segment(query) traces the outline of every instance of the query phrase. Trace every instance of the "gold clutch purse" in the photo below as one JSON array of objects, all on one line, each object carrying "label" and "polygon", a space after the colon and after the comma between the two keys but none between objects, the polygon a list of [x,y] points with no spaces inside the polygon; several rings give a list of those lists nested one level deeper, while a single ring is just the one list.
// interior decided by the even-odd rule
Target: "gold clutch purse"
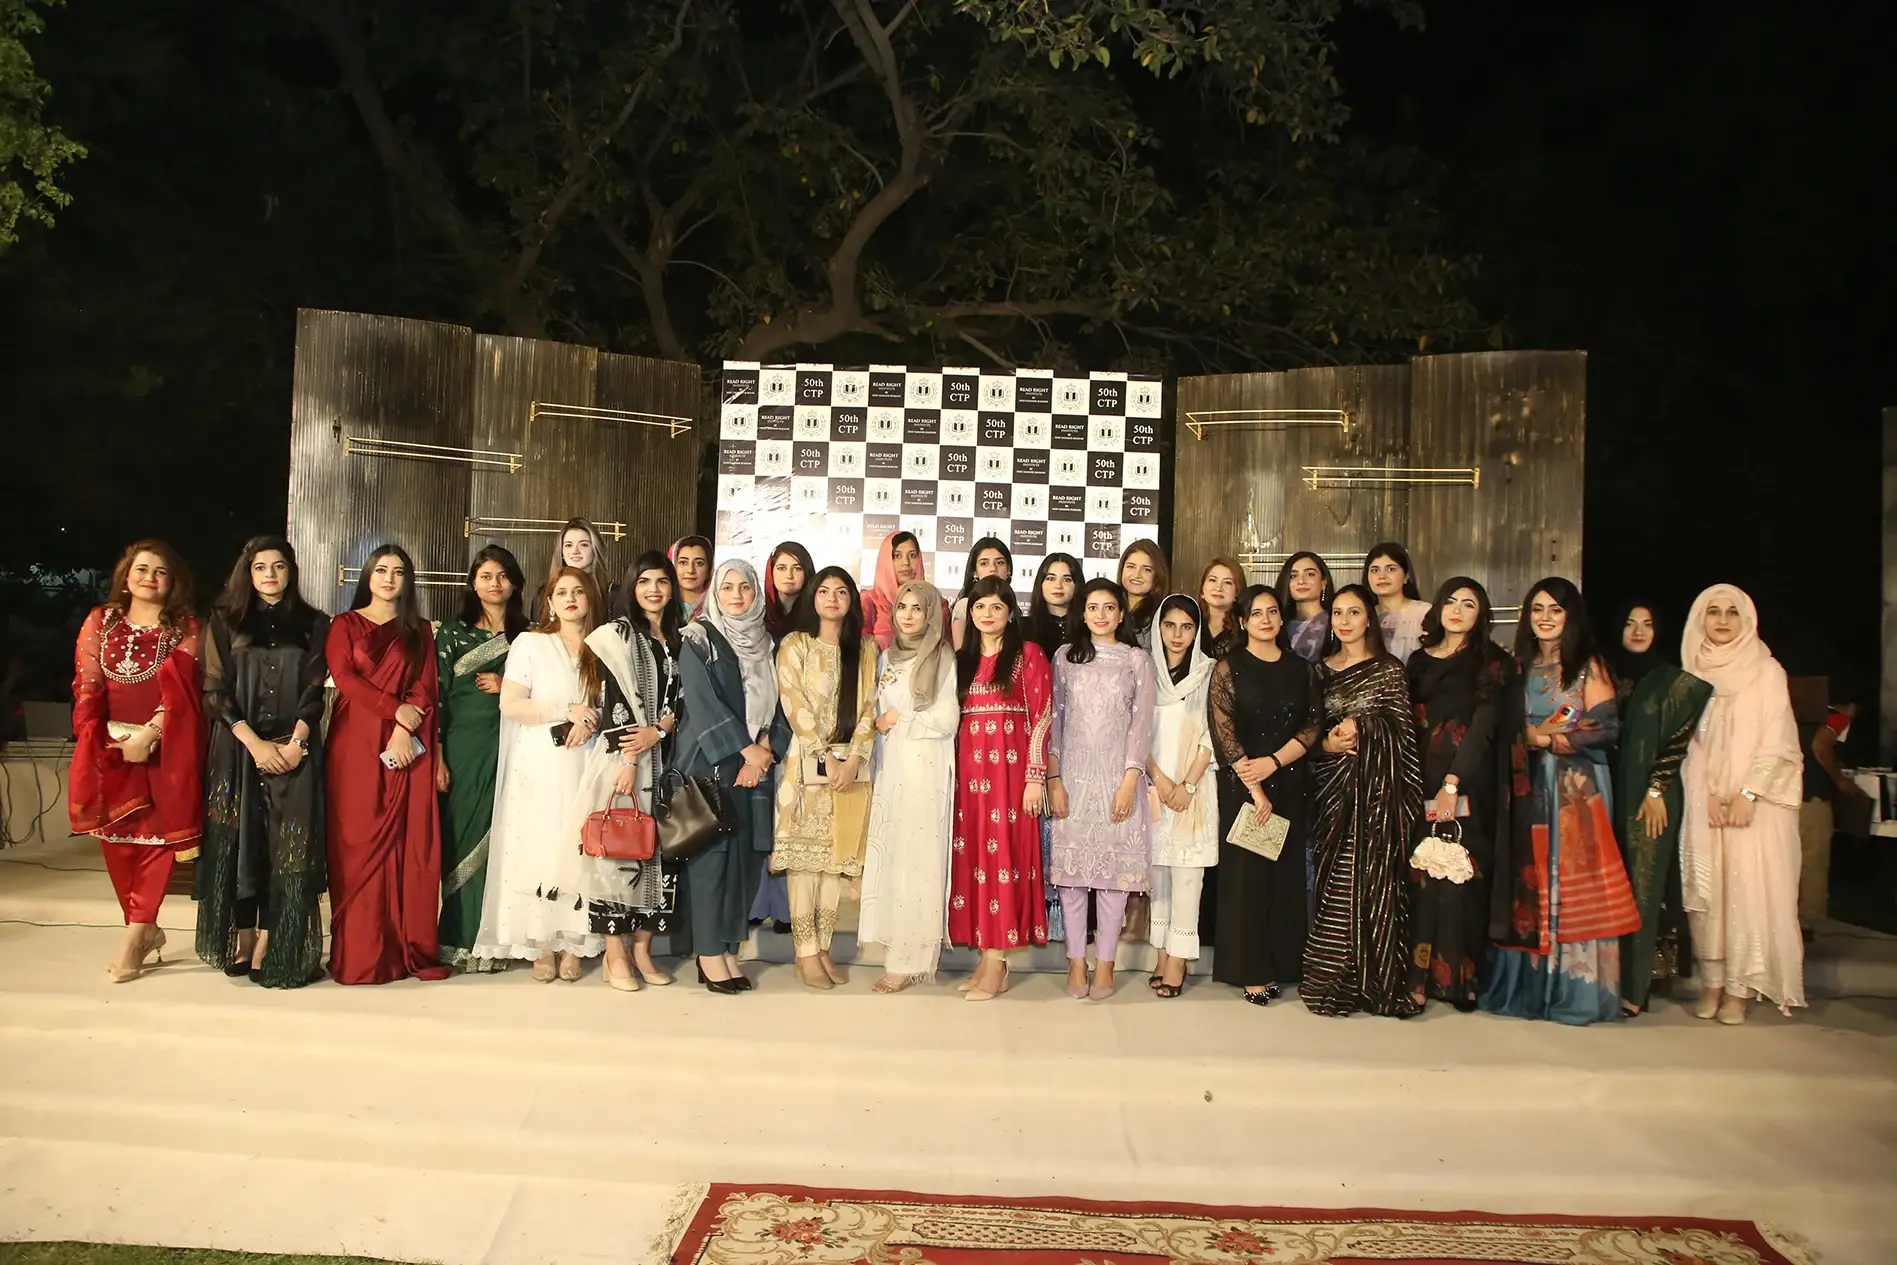
[{"label": "gold clutch purse", "polygon": [[1289,830],[1290,821],[1274,813],[1259,821],[1256,803],[1247,802],[1241,809],[1225,841],[1274,862],[1279,858]]},{"label": "gold clutch purse", "polygon": [[[146,728],[146,726],[117,721],[107,721],[107,730],[109,739],[114,742],[121,742],[130,738]],[[156,752],[158,748],[158,742],[154,740],[151,751]]]}]

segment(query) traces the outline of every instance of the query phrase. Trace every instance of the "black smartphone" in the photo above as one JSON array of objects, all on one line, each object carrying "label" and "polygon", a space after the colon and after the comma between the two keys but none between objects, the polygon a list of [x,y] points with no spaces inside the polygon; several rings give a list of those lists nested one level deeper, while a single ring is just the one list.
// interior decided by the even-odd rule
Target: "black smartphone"
[{"label": "black smartphone", "polygon": [[574,723],[570,721],[564,721],[552,726],[550,732],[554,746],[564,747]]}]

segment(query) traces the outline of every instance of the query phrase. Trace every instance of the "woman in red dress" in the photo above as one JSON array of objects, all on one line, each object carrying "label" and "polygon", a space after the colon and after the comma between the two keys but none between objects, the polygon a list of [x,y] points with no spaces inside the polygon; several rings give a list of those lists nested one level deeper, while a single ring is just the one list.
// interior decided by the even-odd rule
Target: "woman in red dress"
[{"label": "woman in red dress", "polygon": [[433,709],[438,680],[432,629],[420,613],[410,557],[397,545],[377,547],[364,564],[350,611],[331,620],[324,655],[338,692],[326,735],[327,846],[332,916],[331,978],[342,984],[383,983],[403,978],[442,979],[450,973],[438,953],[437,898],[440,881],[440,841],[436,787],[437,747]]},{"label": "woman in red dress", "polygon": [[155,921],[176,860],[196,856],[203,811],[202,773],[205,741],[200,699],[199,624],[192,612],[191,577],[175,551],[162,541],[147,539],[133,543],[115,566],[107,602],[91,612],[82,627],[75,650],[74,709],[75,750],[70,771],[69,806],[73,833],[97,835],[128,928],[117,959],[106,971],[116,983],[138,978],[148,955],[160,951],[166,939]]},{"label": "woman in red dress", "polygon": [[963,987],[969,1001],[988,1001],[1008,987],[1006,951],[1048,942],[1039,821],[1043,807],[1052,678],[1048,659],[1039,646],[1023,639],[1014,596],[1005,577],[989,576],[976,581],[970,590],[967,609],[971,632],[956,655],[963,709],[958,736],[948,924],[951,943],[981,949],[982,961]]}]

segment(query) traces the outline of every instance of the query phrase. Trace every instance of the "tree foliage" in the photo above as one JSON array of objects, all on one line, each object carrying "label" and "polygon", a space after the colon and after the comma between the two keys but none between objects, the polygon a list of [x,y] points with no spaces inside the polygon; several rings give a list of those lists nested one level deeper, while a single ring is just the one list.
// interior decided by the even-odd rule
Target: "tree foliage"
[{"label": "tree foliage", "polygon": [[[16,242],[19,220],[25,219],[51,226],[55,208],[67,205],[69,197],[55,182],[59,167],[85,155],[84,148],[42,120],[42,109],[51,87],[38,76],[24,40],[43,31],[43,21],[35,8],[42,0],[0,0],[0,253]],[[48,5],[59,0],[43,0]]]},{"label": "tree foliage", "polygon": [[1459,294],[1469,261],[1440,254],[1419,171],[1401,155],[1339,140],[1346,114],[1330,56],[1340,0],[1249,0],[1216,4],[1132,0],[676,0],[428,0],[370,7],[351,0],[277,0],[323,42],[349,104],[404,205],[459,264],[467,309],[523,335],[552,334],[690,359],[723,354],[772,358],[855,345],[874,355],[974,355],[995,363],[1162,363],[1235,368],[1387,354],[1455,336],[1474,322]]}]

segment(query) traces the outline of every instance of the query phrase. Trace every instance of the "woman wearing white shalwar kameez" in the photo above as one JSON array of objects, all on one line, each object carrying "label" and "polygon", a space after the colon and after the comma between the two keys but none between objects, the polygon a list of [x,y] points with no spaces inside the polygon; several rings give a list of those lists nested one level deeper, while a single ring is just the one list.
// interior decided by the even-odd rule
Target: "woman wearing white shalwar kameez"
[{"label": "woman wearing white shalwar kameez", "polygon": [[960,717],[954,658],[944,638],[943,603],[939,592],[923,580],[903,583],[894,596],[892,643],[879,664],[875,754],[867,849],[862,878],[859,941],[885,945],[884,974],[872,991],[890,993],[933,979],[945,937],[957,733]]},{"label": "woman wearing white shalwar kameez", "polygon": [[1758,636],[1756,607],[1737,587],[1720,583],[1703,592],[1690,609],[1682,642],[1682,667],[1715,688],[1683,760],[1685,814],[1680,837],[1683,904],[1690,920],[1701,993],[1697,1016],[1730,1024],[1743,1023],[1751,998],[1761,995],[1785,1012],[1803,1004],[1802,941],[1797,906],[1801,856],[1797,817],[1802,797],[1802,756],[1784,670]]},{"label": "woman wearing white shalwar kameez", "polygon": [[1152,744],[1149,761],[1152,844],[1149,890],[1151,902],[1150,943],[1160,951],[1149,985],[1164,999],[1180,996],[1188,963],[1200,957],[1200,911],[1205,869],[1217,865],[1219,809],[1215,784],[1209,775],[1213,751],[1207,716],[1209,678],[1215,661],[1198,643],[1202,612],[1193,598],[1176,593],[1163,601],[1155,618],[1152,651],[1156,681]]}]

